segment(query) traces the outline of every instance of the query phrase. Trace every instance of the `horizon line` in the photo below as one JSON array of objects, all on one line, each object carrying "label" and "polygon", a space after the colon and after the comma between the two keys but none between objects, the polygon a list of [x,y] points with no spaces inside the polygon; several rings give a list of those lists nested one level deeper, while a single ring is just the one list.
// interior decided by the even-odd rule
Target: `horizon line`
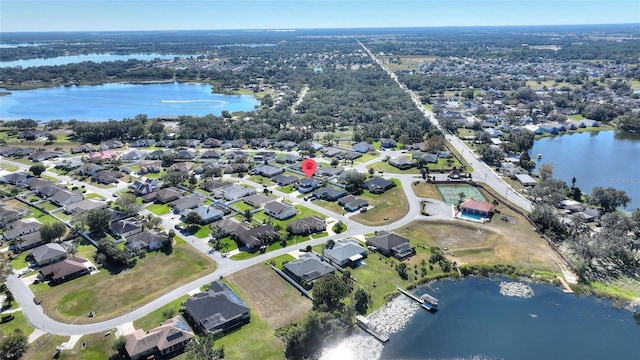
[{"label": "horizon line", "polygon": [[236,31],[259,32],[292,32],[304,30],[360,30],[383,29],[420,29],[483,28],[499,28],[530,27],[569,27],[592,26],[625,26],[640,25],[640,22],[625,22],[623,23],[590,23],[568,24],[524,24],[502,25],[436,25],[430,26],[426,25],[422,26],[381,26],[361,27],[325,27],[293,28],[239,28],[217,29],[159,29],[101,30],[42,30],[30,31],[26,30],[22,31],[2,31],[3,34],[28,33],[93,33],[116,32],[166,32],[199,31]]}]

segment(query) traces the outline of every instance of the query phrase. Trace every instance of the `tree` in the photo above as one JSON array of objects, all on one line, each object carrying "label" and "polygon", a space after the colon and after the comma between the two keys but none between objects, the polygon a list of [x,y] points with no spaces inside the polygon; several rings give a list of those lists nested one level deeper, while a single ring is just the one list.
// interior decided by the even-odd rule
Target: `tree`
[{"label": "tree", "polygon": [[182,172],[178,171],[172,171],[165,174],[162,179],[163,179],[166,185],[171,186],[175,186],[182,183],[187,179],[188,175]]},{"label": "tree", "polygon": [[247,222],[251,222],[252,220],[253,214],[251,210],[252,209],[245,209],[243,214],[245,219]]},{"label": "tree", "polygon": [[613,212],[619,207],[626,207],[631,200],[627,195],[625,191],[616,189],[611,187],[605,188],[597,186],[593,188],[591,195],[587,197],[587,202],[592,205],[596,206],[600,206],[607,212]]},{"label": "tree", "polygon": [[553,176],[553,165],[549,164],[542,164],[539,169],[538,172],[539,175],[542,180],[546,180],[552,178]]},{"label": "tree", "polygon": [[202,224],[202,220],[203,221],[201,217],[198,213],[194,212],[190,212],[185,216],[184,221],[185,223],[191,225],[198,225]]},{"label": "tree", "polygon": [[58,239],[66,233],[67,227],[61,222],[56,221],[51,223],[43,223],[39,230],[42,241],[46,242],[50,242],[55,239]]},{"label": "tree", "polygon": [[0,283],[3,284],[5,283],[7,276],[11,274],[13,270],[13,268],[10,263],[8,259],[3,255],[0,255]]},{"label": "tree", "polygon": [[43,173],[46,171],[46,167],[44,165],[40,164],[37,164],[30,167],[29,170],[34,176],[38,177]]},{"label": "tree", "polygon": [[314,309],[318,309],[322,311],[332,311],[336,309],[341,305],[340,300],[344,298],[349,294],[349,290],[345,282],[334,274],[329,274],[322,277],[315,282],[313,286],[313,303]]},{"label": "tree", "polygon": [[108,209],[95,209],[87,212],[86,223],[92,233],[101,234],[105,232],[108,227],[110,222],[111,214]]},{"label": "tree", "polygon": [[224,348],[222,347],[214,350],[215,337],[212,335],[207,335],[193,340],[187,345],[186,352],[186,360],[211,360],[220,359],[224,357]]},{"label": "tree", "polygon": [[128,214],[136,214],[142,209],[142,205],[137,202],[137,198],[134,194],[130,193],[120,194],[115,203],[120,206],[122,211]]},{"label": "tree", "polygon": [[209,167],[203,171],[202,178],[205,179],[209,179],[214,178],[221,177],[223,173],[222,169],[218,167]]},{"label": "tree", "polygon": [[13,334],[5,337],[0,341],[0,360],[19,360],[26,351],[28,346],[28,339],[26,335],[20,330],[15,330]]},{"label": "tree", "polygon": [[362,189],[367,178],[367,175],[356,171],[351,171],[346,174],[344,181],[346,186],[346,190],[353,194],[358,194],[362,193]]},{"label": "tree", "polygon": [[504,156],[504,155],[503,151],[499,148],[491,146],[488,146],[482,153],[482,158],[486,163],[493,164],[498,163]]},{"label": "tree", "polygon": [[555,179],[548,179],[538,182],[529,192],[530,196],[532,197],[534,201],[538,201],[552,205],[557,206],[559,202],[563,200],[565,196],[566,190],[566,185],[563,181]]},{"label": "tree", "polygon": [[162,222],[162,218],[155,216],[151,214],[148,214],[146,217],[146,221],[147,225],[151,228],[157,229],[158,227]]},{"label": "tree", "polygon": [[355,310],[360,314],[365,314],[371,301],[371,297],[369,293],[365,290],[361,288],[357,288],[359,289],[355,292],[354,298],[355,302]]},{"label": "tree", "polygon": [[325,243],[324,248],[327,249],[332,249],[335,245],[335,241],[332,239],[330,239]]}]

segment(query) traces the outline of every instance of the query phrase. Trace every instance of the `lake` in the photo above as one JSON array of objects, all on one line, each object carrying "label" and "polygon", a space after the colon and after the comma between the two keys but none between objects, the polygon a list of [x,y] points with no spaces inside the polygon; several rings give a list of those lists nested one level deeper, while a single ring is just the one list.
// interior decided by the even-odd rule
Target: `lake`
[{"label": "lake", "polygon": [[31,90],[10,90],[11,95],[0,97],[0,120],[12,120],[26,118],[44,121],[59,119],[66,120],[75,119],[83,121],[104,121],[110,119],[120,120],[124,118],[132,118],[139,114],[146,114],[150,117],[161,115],[190,115],[203,116],[209,114],[220,115],[223,110],[231,112],[253,110],[260,102],[252,95],[226,95],[211,93],[211,85],[177,83],[147,84],[108,84],[96,86],[77,86],[35,89]]},{"label": "lake", "polygon": [[[591,193],[594,186],[613,187],[625,191],[632,200],[625,210],[630,211],[640,207],[640,169],[638,161],[640,157],[640,136],[610,131],[601,131],[597,132],[585,132],[546,138],[536,140],[530,152],[531,156],[537,163],[537,168],[542,164],[553,164],[553,176],[567,182],[570,186],[572,177],[576,177],[576,185],[585,193]],[[542,155],[541,160],[535,160],[536,153]]]},{"label": "lake", "polygon": [[190,57],[190,55],[184,55],[162,54],[155,53],[145,54],[133,54],[119,55],[107,53],[101,54],[93,53],[95,54],[61,56],[49,58],[24,59],[12,61],[0,61],[0,68],[5,67],[11,67],[20,66],[24,68],[42,66],[56,66],[91,61],[95,63],[99,63],[111,61],[123,61],[134,60],[149,61],[157,58],[162,59],[172,59],[175,57]]},{"label": "lake", "polygon": [[[439,311],[431,313],[418,307],[417,303],[404,296],[398,297],[370,316],[371,321],[388,330],[391,334],[389,343],[383,345],[369,335],[359,334],[349,337],[339,344],[326,350],[321,359],[524,359],[640,359],[640,325],[634,320],[632,312],[614,308],[610,301],[589,297],[564,294],[560,288],[541,284],[519,284],[508,278],[485,279],[470,277],[460,280],[442,280],[429,285],[428,292],[440,300]],[[533,296],[529,298],[503,295],[509,292],[501,292],[501,282],[505,289],[515,284],[531,289]],[[423,287],[414,292],[419,295],[425,292]]]}]

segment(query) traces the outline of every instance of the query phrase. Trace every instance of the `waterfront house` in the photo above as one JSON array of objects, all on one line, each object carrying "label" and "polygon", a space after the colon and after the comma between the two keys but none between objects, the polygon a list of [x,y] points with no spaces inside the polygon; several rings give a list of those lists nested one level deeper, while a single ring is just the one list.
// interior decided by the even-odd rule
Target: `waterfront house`
[{"label": "waterfront house", "polygon": [[323,255],[331,262],[341,267],[352,265],[367,257],[368,252],[366,248],[361,245],[356,239],[349,238],[341,240],[335,242],[333,248],[323,248]]},{"label": "waterfront house", "polygon": [[377,235],[366,239],[366,245],[369,246],[375,247],[376,251],[386,256],[392,256],[400,260],[415,254],[415,248],[409,243],[409,239],[391,232],[381,231]]},{"label": "waterfront house", "polygon": [[286,263],[283,268],[284,272],[302,285],[307,284],[311,284],[323,276],[334,273],[336,269],[325,261],[322,261],[320,257],[313,253],[306,253],[299,256],[299,258],[293,261]]}]

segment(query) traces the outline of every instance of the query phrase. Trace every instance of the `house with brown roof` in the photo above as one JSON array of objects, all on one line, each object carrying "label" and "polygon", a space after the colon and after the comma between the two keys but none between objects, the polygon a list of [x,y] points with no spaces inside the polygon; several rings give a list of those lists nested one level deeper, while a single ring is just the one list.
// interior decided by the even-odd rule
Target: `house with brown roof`
[{"label": "house with brown roof", "polygon": [[183,195],[181,191],[173,187],[163,188],[143,196],[143,201],[146,202],[152,202],[152,201],[164,204],[165,203],[176,200]]},{"label": "house with brown roof", "polygon": [[74,279],[80,276],[88,274],[95,269],[92,263],[86,258],[78,256],[74,256],[58,262],[42,267],[39,272],[39,276],[42,281],[50,281],[50,284],[57,284]]},{"label": "house with brown roof", "polygon": [[462,213],[466,213],[483,217],[485,218],[490,217],[489,215],[493,209],[493,205],[487,202],[472,199],[464,201],[460,204],[459,208]]},{"label": "house with brown roof", "polygon": [[182,316],[178,315],[161,323],[159,326],[148,331],[141,329],[137,329],[132,333],[126,336],[125,349],[131,360],[145,359],[154,358],[169,358],[175,353],[181,350],[192,341],[195,335],[193,331],[186,321]]},{"label": "house with brown roof", "polygon": [[260,246],[265,246],[269,244],[269,239],[279,236],[279,233],[275,231],[272,225],[263,225],[253,228],[246,228],[240,225],[232,235],[233,238],[238,241],[250,251],[257,250]]}]

